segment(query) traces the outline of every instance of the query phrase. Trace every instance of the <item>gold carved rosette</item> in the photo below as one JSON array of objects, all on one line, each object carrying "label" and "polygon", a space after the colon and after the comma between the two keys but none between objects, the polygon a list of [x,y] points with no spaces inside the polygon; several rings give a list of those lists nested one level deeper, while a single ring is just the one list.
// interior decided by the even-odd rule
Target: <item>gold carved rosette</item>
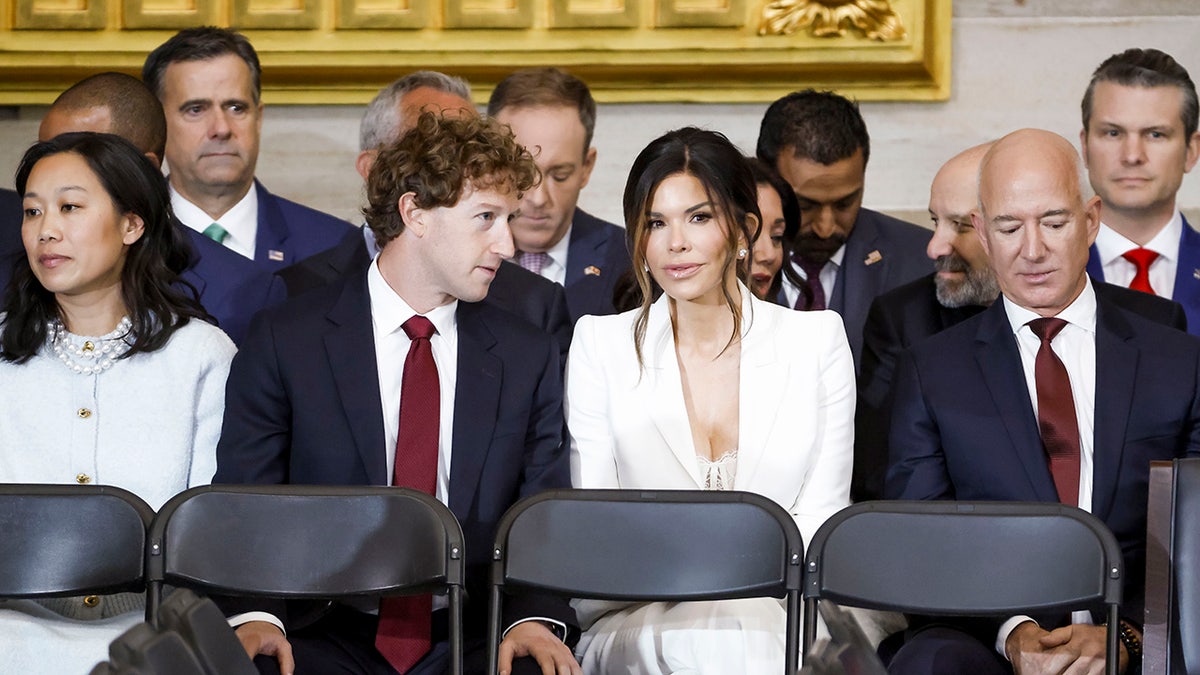
[{"label": "gold carved rosette", "polygon": [[137,74],[146,54],[180,28],[202,25],[229,26],[245,32],[258,49],[264,67],[264,97],[268,103],[365,104],[381,86],[403,74],[424,67],[467,77],[482,96],[513,68],[556,64],[584,78],[601,101],[764,102],[803,87],[831,88],[864,100],[942,100],[949,94],[950,0],[0,0],[0,105],[48,103],[66,87],[85,76],[108,69]]}]

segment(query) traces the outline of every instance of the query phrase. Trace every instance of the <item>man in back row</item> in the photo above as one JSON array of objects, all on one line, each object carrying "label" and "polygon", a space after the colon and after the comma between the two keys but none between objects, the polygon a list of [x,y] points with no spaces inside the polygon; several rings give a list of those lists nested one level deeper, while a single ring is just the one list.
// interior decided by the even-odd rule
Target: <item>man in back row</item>
[{"label": "man in back row", "polygon": [[271,194],[254,178],[262,127],[261,70],[256,52],[244,36],[234,31],[211,26],[182,30],[148,55],[141,78],[162,103],[168,125],[165,158],[168,166],[173,210],[184,224],[254,262],[270,273],[336,245],[352,226],[342,220]]},{"label": "man in back row", "polygon": [[871,148],[866,126],[856,104],[834,93],[808,90],[793,93],[771,104],[763,117],[757,145],[757,157],[777,169],[795,191],[801,208],[801,224],[790,263],[809,284],[808,300],[802,290],[785,281],[779,301],[797,309],[832,309],[842,316],[857,368],[861,362],[864,323],[871,301],[881,293],[932,271],[932,265],[924,253],[930,234],[926,229],[862,207],[865,171]]},{"label": "man in back row", "polygon": [[1189,331],[1200,336],[1200,234],[1192,228],[1177,207],[1176,196],[1183,179],[1200,157],[1200,133],[1197,128],[1200,111],[1196,89],[1186,70],[1169,55],[1154,49],[1131,49],[1107,58],[1094,72],[1082,101],[1081,146],[1091,185],[1103,201],[1102,222],[1089,258],[1088,270],[1093,278],[1158,295],[1181,303],[1188,315]]},{"label": "man in back row", "polygon": [[544,179],[522,199],[521,212],[511,225],[518,252],[514,260],[523,267],[563,286],[573,321],[586,314],[614,314],[613,295],[617,280],[630,267],[630,257],[625,241],[625,229],[593,217],[576,206],[580,192],[587,184],[596,161],[597,149],[591,145],[597,108],[585,82],[556,68],[531,68],[514,73],[499,83],[489,99],[488,115],[511,127],[517,139],[532,153]]}]

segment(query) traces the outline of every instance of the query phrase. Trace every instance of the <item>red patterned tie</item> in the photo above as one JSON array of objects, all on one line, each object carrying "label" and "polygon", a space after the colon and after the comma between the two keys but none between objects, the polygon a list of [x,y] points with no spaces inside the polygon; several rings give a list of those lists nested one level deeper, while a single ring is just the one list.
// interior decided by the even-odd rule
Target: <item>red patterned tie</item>
[{"label": "red patterned tie", "polygon": [[805,307],[803,292],[798,297],[794,309],[801,310],[823,310],[827,308],[827,301],[824,288],[820,278],[820,273],[826,264],[813,262],[796,255],[792,259],[805,272],[809,287],[812,292],[811,302]]},{"label": "red patterned tie", "polygon": [[[401,326],[412,341],[404,365],[393,481],[393,486],[411,488],[435,496],[438,460],[440,393],[438,377],[430,340],[436,329],[428,319],[418,315],[408,320]],[[385,598],[381,601],[380,618],[375,644],[377,649],[399,673],[405,673],[430,650],[432,595],[422,595]]]},{"label": "red patterned tie", "polygon": [[1135,275],[1129,286],[1130,289],[1155,294],[1149,279],[1149,269],[1151,265],[1159,256],[1158,252],[1139,247],[1126,252],[1121,256],[1136,266]]},{"label": "red patterned tie", "polygon": [[1068,323],[1060,318],[1039,318],[1028,323],[1031,329],[1041,342],[1035,361],[1035,373],[1039,426],[1050,469],[1060,501],[1073,506],[1078,504],[1080,464],[1080,437],[1069,376],[1064,365],[1051,348],[1051,341]]}]

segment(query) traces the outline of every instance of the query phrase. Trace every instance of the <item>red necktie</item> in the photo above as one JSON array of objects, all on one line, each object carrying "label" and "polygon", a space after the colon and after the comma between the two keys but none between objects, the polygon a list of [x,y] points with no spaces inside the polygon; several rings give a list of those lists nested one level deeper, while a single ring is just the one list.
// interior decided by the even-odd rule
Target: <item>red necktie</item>
[{"label": "red necktie", "polygon": [[[438,461],[440,388],[430,340],[436,329],[427,318],[417,315],[406,321],[401,327],[412,341],[404,365],[399,416],[399,426],[392,485],[398,487],[412,488],[435,496]],[[379,624],[375,644],[377,649],[399,673],[405,673],[430,650],[432,595],[424,595],[382,598]]]},{"label": "red necktie", "polygon": [[1031,329],[1041,342],[1035,361],[1035,373],[1039,426],[1050,469],[1060,501],[1073,506],[1078,504],[1080,464],[1080,437],[1069,376],[1064,365],[1051,348],[1051,341],[1068,323],[1060,318],[1039,318],[1028,323]]},{"label": "red necktie", "polygon": [[825,292],[820,277],[820,272],[826,264],[809,261],[797,255],[793,259],[805,272],[807,281],[812,294],[811,302],[805,307],[803,292],[798,297],[794,309],[801,310],[823,310],[827,308]]},{"label": "red necktie", "polygon": [[1130,289],[1155,294],[1149,279],[1149,267],[1159,256],[1158,252],[1139,247],[1126,252],[1121,256],[1136,266],[1135,275],[1129,286]]}]

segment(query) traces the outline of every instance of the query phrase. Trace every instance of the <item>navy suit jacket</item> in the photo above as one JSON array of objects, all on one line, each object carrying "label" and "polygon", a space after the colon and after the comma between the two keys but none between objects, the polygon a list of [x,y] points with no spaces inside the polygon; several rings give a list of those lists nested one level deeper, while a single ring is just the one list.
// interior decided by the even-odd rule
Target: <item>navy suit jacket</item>
[{"label": "navy suit jacket", "polygon": [[[1017,346],[1002,302],[997,302],[982,313],[915,345],[902,359],[897,370],[890,433],[890,463],[885,491],[888,498],[1023,501],[1057,501],[1057,493],[1048,467]],[[1092,513],[1105,522],[1120,543],[1125,558],[1123,616],[1141,626],[1143,605],[1149,462],[1200,454],[1200,339],[1125,310],[1099,291],[1097,295],[1096,380]],[[1142,294],[1146,300],[1161,303],[1162,299]]]},{"label": "navy suit jacket", "polygon": [[[832,296],[828,300],[828,308],[837,312],[842,316],[849,343],[858,369],[862,359],[864,326],[870,306],[876,297],[896,287],[933,272],[933,262],[926,256],[926,249],[932,234],[931,230],[862,207],[844,247],[843,263],[839,268]],[[781,289],[780,304],[788,305]]]},{"label": "navy suit jacket", "polygon": [[[258,315],[232,364],[226,392],[224,425],[217,451],[218,467],[213,483],[270,484],[387,485],[384,430],[365,270]],[[468,641],[485,639],[490,555],[498,520],[516,500],[545,490],[570,486],[568,454],[565,443],[558,347],[552,337],[486,303],[460,303],[458,309],[458,369],[454,411],[449,506],[462,525],[466,543],[468,603],[464,614]],[[576,626],[574,614],[565,601],[523,597],[506,604],[507,621],[538,615]],[[288,621],[286,609],[269,603],[261,606]]]},{"label": "navy suit jacket", "polygon": [[217,321],[219,326],[237,345],[241,342],[251,319],[258,311],[283,301],[287,294],[282,282],[249,260],[186,226],[178,224],[187,234],[194,253],[191,263],[181,276],[196,289],[200,303]]},{"label": "navy suit jacket", "polygon": [[348,230],[355,229],[353,225],[343,220],[272,194],[256,180],[255,185],[258,201],[256,241],[254,262],[273,272],[337,245]]},{"label": "navy suit jacket", "polygon": [[11,279],[12,270],[17,258],[25,254],[21,233],[21,228],[23,220],[22,197],[15,191],[6,189],[0,189],[0,290],[6,289]]},{"label": "navy suit jacket", "polygon": [[[1200,336],[1200,234],[1189,225],[1184,217],[1179,249],[1177,269],[1172,299],[1182,305],[1187,315],[1189,330],[1192,334]],[[1104,280],[1103,269],[1095,245],[1089,251],[1088,272],[1093,279]]]},{"label": "navy suit jacket", "polygon": [[[483,303],[491,304],[523,318],[556,337],[559,344],[561,360],[564,364],[573,333],[573,324],[562,287],[513,263],[500,265]],[[290,297],[336,281],[348,275],[360,273],[367,268],[371,261],[362,230],[355,228],[337,246],[277,272],[276,276],[286,284],[287,293]]]},{"label": "navy suit jacket", "polygon": [[613,298],[615,286],[622,274],[630,268],[631,260],[626,244],[625,229],[597,218],[577,208],[575,212],[569,239],[565,278],[565,289],[572,322],[585,315],[604,315],[616,313]]}]

